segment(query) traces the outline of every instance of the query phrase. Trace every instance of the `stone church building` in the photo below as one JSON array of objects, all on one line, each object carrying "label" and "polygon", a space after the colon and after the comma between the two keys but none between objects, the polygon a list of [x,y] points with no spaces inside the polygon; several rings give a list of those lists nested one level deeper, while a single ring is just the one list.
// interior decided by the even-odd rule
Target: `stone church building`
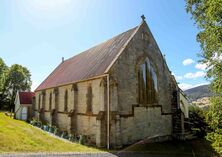
[{"label": "stone church building", "polygon": [[183,134],[183,113],[182,115],[179,108],[178,91],[179,91],[175,80],[171,73],[159,48],[143,17],[140,25],[116,36],[75,56],[63,61],[55,69],[37,88],[35,91],[34,116],[40,120],[56,126],[61,130],[74,134],[81,135],[87,135],[93,144],[99,147],[119,147],[137,142],[142,139],[149,137],[171,137]]}]

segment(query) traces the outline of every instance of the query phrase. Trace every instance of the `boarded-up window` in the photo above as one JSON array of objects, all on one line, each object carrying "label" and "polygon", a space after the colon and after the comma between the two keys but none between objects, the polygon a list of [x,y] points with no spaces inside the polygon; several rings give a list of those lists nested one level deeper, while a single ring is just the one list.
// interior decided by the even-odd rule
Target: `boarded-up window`
[{"label": "boarded-up window", "polygon": [[67,112],[68,110],[68,90],[66,90],[64,96],[64,111]]},{"label": "boarded-up window", "polygon": [[52,93],[50,91],[49,100],[49,110],[53,109],[52,108]]},{"label": "boarded-up window", "polygon": [[138,76],[139,94],[139,103],[142,104],[150,104],[157,103],[157,76],[154,68],[150,62],[148,58],[146,58],[145,62],[139,66],[138,72]]},{"label": "boarded-up window", "polygon": [[38,103],[38,109],[40,109],[41,101],[41,94],[39,94]]},{"label": "boarded-up window", "polygon": [[36,102],[36,97],[34,95],[32,98],[32,105],[33,109],[37,109]]},{"label": "boarded-up window", "polygon": [[45,108],[45,93],[46,95],[45,91],[42,91],[42,108]]},{"label": "boarded-up window", "polygon": [[54,97],[55,107],[56,111],[58,108],[58,103],[59,93],[59,89],[58,88],[54,88],[54,95],[55,99]]},{"label": "boarded-up window", "polygon": [[92,95],[93,97],[92,92],[92,87],[90,83],[87,89],[87,93],[86,98],[87,96],[87,103],[86,101],[87,105],[87,109],[86,112],[92,112]]}]

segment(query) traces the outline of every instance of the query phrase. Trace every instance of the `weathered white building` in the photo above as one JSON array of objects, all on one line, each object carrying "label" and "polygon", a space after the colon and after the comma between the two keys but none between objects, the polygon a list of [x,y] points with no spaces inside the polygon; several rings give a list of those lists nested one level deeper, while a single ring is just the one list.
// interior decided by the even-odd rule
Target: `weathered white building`
[{"label": "weathered white building", "polygon": [[39,86],[35,91],[36,99],[34,107],[35,117],[40,119],[41,121],[49,123],[58,127],[62,130],[75,134],[87,135],[90,139],[91,143],[100,147],[108,146],[119,147],[133,143],[144,138],[156,136],[162,137],[165,139],[181,136],[184,132],[183,127],[183,114],[180,109],[178,87],[154,38],[143,17],[141,24],[104,42],[62,62]]},{"label": "weathered white building", "polygon": [[34,97],[35,93],[33,92],[17,92],[16,97],[14,102],[15,106],[15,118],[20,120],[24,120],[25,121],[32,117],[32,98]]}]

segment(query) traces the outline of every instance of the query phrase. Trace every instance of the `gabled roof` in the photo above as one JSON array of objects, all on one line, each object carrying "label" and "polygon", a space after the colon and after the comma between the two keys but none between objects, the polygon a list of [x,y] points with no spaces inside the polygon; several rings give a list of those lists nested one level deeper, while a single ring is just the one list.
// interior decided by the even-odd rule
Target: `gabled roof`
[{"label": "gabled roof", "polygon": [[112,38],[107,41],[102,43],[87,50],[75,56],[68,59],[63,62],[40,84],[35,91],[37,91],[45,89],[76,82],[94,77],[98,76],[103,75],[113,62],[135,33],[137,30],[138,26],[118,35]]},{"label": "gabled roof", "polygon": [[33,92],[20,92],[18,93],[19,95],[20,104],[32,104],[32,99],[35,95],[35,93]]}]

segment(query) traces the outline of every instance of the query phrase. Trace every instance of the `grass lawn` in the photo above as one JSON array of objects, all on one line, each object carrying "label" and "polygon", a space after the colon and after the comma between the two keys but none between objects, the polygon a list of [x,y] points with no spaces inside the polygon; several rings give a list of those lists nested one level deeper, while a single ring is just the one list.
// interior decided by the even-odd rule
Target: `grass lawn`
[{"label": "grass lawn", "polygon": [[75,143],[66,142],[64,141],[51,136],[38,129],[33,127],[25,122],[13,119],[7,116],[3,113],[0,113],[0,153],[25,152],[97,152],[101,151],[101,150],[94,148],[89,147]]}]

